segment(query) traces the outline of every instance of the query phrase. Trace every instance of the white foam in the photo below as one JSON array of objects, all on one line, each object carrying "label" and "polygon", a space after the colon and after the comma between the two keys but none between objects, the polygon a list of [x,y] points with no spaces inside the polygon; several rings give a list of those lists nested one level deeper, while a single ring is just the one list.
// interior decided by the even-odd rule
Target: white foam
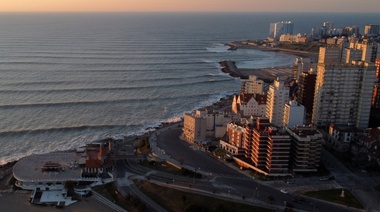
[{"label": "white foam", "polygon": [[217,53],[221,53],[229,51],[228,48],[229,50],[229,46],[227,46],[223,44],[218,44],[215,46],[206,48],[207,51]]}]

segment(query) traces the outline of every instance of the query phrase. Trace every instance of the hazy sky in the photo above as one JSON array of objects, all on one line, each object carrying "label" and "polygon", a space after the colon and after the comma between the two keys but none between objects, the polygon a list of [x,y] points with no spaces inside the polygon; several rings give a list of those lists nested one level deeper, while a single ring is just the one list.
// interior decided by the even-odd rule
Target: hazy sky
[{"label": "hazy sky", "polygon": [[200,11],[223,12],[237,12],[241,11],[250,12],[255,12],[259,11],[264,12],[270,11],[271,12],[380,12],[380,0],[0,0],[0,11],[6,12],[13,11],[46,12],[65,11],[84,11],[88,12],[93,11],[171,11],[179,12],[186,11]]}]

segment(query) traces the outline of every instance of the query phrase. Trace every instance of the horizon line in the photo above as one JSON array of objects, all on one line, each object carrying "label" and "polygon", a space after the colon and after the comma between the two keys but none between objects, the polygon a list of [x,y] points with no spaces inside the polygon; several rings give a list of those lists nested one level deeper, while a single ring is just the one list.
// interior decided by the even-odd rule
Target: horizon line
[{"label": "horizon line", "polygon": [[292,13],[297,14],[306,13],[319,14],[321,13],[330,14],[378,14],[378,12],[361,12],[353,11],[349,12],[341,11],[0,11],[0,13],[243,13],[277,13],[281,14],[286,13]]}]

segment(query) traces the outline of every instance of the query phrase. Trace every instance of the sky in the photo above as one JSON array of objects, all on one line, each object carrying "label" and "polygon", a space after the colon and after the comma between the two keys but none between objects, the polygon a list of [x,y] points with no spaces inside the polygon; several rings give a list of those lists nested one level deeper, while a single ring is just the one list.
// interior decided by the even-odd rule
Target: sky
[{"label": "sky", "polygon": [[0,12],[341,12],[380,12],[380,0],[0,0]]}]

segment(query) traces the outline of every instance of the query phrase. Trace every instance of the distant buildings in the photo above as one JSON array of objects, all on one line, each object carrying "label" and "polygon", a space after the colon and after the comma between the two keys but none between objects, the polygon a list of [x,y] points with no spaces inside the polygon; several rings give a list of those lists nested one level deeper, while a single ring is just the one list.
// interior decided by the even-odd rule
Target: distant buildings
[{"label": "distant buildings", "polygon": [[332,22],[324,22],[322,27],[323,29],[323,35],[334,35],[333,31],[334,29],[334,23]]},{"label": "distant buildings", "polygon": [[370,25],[366,25],[364,29],[364,33],[365,35],[374,36],[379,35],[380,26],[378,25],[372,24],[368,24]]},{"label": "distant buildings", "polygon": [[269,36],[275,38],[279,38],[281,35],[286,34],[293,34],[293,32],[294,24],[290,21],[280,21],[282,22],[271,23],[270,26]]}]

